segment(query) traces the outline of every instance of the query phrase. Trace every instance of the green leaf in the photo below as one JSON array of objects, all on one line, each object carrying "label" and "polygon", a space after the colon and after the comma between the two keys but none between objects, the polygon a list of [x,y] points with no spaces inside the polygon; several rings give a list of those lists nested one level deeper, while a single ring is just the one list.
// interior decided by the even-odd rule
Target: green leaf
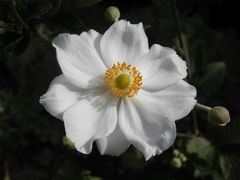
[{"label": "green leaf", "polygon": [[203,160],[209,164],[211,164],[213,161],[215,157],[215,149],[213,145],[206,139],[202,137],[196,137],[198,138],[194,138],[188,141],[187,146],[187,151],[188,153],[196,155],[199,159]]},{"label": "green leaf", "polygon": [[41,23],[35,26],[35,29],[37,33],[40,37],[46,41],[51,42],[53,38],[57,36],[59,34],[64,32],[68,32],[68,30],[58,24],[52,23],[53,22],[49,22],[47,23]]},{"label": "green leaf", "polygon": [[235,178],[238,179],[237,177],[239,177],[238,173],[240,169],[239,158],[238,160],[239,154],[239,153],[231,156],[223,155],[219,156],[219,165],[221,170],[221,174],[224,180],[235,179]]},{"label": "green leaf", "polygon": [[141,169],[142,168],[146,165],[145,162],[144,158],[142,153],[135,149],[131,148],[129,150],[124,153],[121,157],[121,160],[122,166],[126,168],[127,169],[133,170],[137,169]]},{"label": "green leaf", "polygon": [[193,163],[194,169],[194,176],[198,178],[201,177],[208,176],[206,175],[211,175],[212,171],[214,167],[214,163],[216,156],[216,154],[214,146],[206,139],[202,137],[196,137],[198,138],[194,138],[188,141],[186,149],[189,154],[190,152],[190,156],[192,156]]},{"label": "green leaf", "polygon": [[212,172],[212,170],[210,166],[196,164],[195,165],[194,177],[198,178],[206,176],[211,174]]},{"label": "green leaf", "polygon": [[0,20],[0,34],[3,34],[8,31],[13,31],[14,32],[16,30],[14,26],[14,25],[7,23],[4,22]]},{"label": "green leaf", "polygon": [[65,135],[63,138],[63,145],[65,145],[68,149],[73,150],[75,150],[76,149],[74,143],[72,143]]},{"label": "green leaf", "polygon": [[0,34],[2,34],[6,32],[6,27],[5,29],[6,25],[3,21],[0,21]]},{"label": "green leaf", "polygon": [[223,155],[219,157],[219,162],[222,173],[224,176],[225,177],[229,177],[229,173],[231,172],[232,166],[230,158],[226,157],[228,156],[223,156]]},{"label": "green leaf", "polygon": [[225,63],[223,62],[215,62],[217,63],[212,63],[207,65],[206,69],[205,69],[203,78],[200,79],[198,85],[201,88],[202,92],[206,92],[206,93],[210,94],[215,91],[219,87],[222,82],[224,78],[225,72]]}]

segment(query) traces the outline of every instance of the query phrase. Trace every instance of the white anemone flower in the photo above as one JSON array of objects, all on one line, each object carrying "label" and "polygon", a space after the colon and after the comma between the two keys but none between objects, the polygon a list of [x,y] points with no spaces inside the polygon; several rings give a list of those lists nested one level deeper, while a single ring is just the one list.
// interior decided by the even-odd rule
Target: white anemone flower
[{"label": "white anemone flower", "polygon": [[56,49],[57,57],[62,73],[52,81],[49,88],[45,94],[40,97],[40,102],[50,114],[62,120],[65,126],[66,136],[72,141],[79,152],[87,154],[91,152],[94,140],[101,154],[105,154],[117,156],[125,152],[130,145],[132,145],[143,153],[146,160],[157,154],[161,153],[172,145],[176,137],[176,132],[175,121],[184,117],[192,110],[196,103],[196,89],[183,80],[187,75],[186,68],[186,64],[176,53],[173,49],[154,44],[149,50],[148,40],[144,31],[142,23],[136,24],[131,24],[124,20],[116,21],[103,35],[94,30],[90,30],[79,35],[67,34],[61,34],[53,40],[53,45]]}]

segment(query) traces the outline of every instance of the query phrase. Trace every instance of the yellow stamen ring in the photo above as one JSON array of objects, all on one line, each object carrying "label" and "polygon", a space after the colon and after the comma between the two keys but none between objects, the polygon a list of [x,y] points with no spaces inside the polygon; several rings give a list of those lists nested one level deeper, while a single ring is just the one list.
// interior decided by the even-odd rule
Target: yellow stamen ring
[{"label": "yellow stamen ring", "polygon": [[124,61],[121,65],[120,63],[115,64],[110,68],[106,70],[105,74],[105,78],[106,86],[110,89],[111,89],[112,94],[118,97],[123,97],[125,96],[132,97],[136,95],[137,95],[141,85],[142,85],[142,77],[139,71],[134,67],[130,65],[127,65]]}]

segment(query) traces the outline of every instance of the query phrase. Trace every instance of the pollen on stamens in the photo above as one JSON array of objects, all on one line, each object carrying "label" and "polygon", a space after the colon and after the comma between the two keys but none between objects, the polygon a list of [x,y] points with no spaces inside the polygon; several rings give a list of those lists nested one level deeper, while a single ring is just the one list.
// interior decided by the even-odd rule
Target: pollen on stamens
[{"label": "pollen on stamens", "polygon": [[[110,68],[106,70],[105,75],[105,79],[106,87],[107,87],[111,90],[112,94],[118,97],[123,97],[125,96],[132,97],[138,94],[140,87],[142,84],[142,77],[139,71],[134,67],[124,62],[120,64],[120,63],[115,64]],[[123,82],[125,83],[123,84],[119,84],[119,82]],[[125,79],[121,79],[122,78],[126,78]],[[120,81],[118,80],[120,79],[122,80]],[[129,81],[128,79],[130,79],[130,83]],[[127,80],[127,84],[126,82]]]}]

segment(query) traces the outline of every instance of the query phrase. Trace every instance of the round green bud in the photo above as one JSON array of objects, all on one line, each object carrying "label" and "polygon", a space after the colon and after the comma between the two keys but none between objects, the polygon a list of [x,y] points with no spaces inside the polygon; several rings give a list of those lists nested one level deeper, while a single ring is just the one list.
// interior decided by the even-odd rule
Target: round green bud
[{"label": "round green bud", "polygon": [[187,161],[187,157],[182,153],[180,154],[180,158],[182,162],[186,162]]},{"label": "round green bud", "polygon": [[174,157],[171,161],[171,166],[178,169],[182,167],[182,162],[180,158],[176,157]]},{"label": "round green bud", "polygon": [[63,145],[65,145],[68,149],[75,150],[75,146],[74,143],[72,143],[65,135],[63,138]]},{"label": "round green bud", "polygon": [[179,150],[175,149],[173,150],[173,154],[175,157],[179,157],[181,153]]},{"label": "round green bud", "polygon": [[105,16],[105,19],[110,22],[116,22],[120,17],[120,12],[118,8],[114,6],[112,6],[108,7],[105,11],[105,15],[104,13]]},{"label": "round green bud", "polygon": [[208,120],[212,125],[217,126],[224,126],[228,123],[230,122],[230,116],[229,111],[225,108],[221,106],[216,106],[212,108],[208,113]]}]

